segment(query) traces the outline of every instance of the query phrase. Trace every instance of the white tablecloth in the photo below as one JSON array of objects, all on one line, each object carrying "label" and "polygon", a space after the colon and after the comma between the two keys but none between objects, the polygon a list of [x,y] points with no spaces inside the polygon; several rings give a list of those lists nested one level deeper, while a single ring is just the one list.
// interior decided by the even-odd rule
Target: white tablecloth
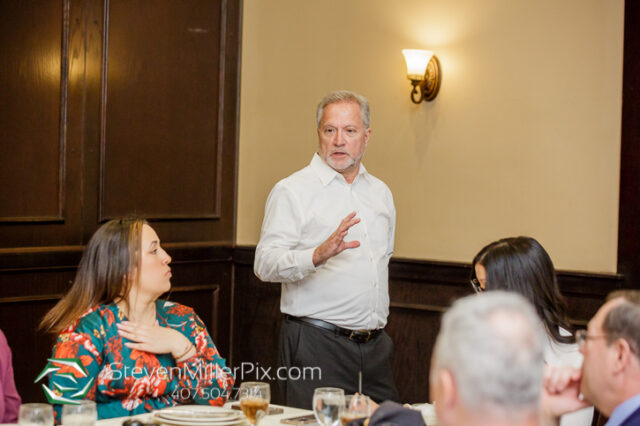
[{"label": "white tablecloth", "polygon": [[[265,416],[260,422],[259,426],[282,426],[281,419],[299,416],[313,413],[312,411],[272,404],[271,406],[283,408],[284,412],[281,414],[277,414]],[[116,418],[101,420],[96,423],[97,426],[121,426],[124,421],[131,417],[117,417],[119,418]],[[149,422],[152,416],[151,412],[132,417],[144,422]],[[230,409],[232,403],[228,402],[224,407]],[[304,426],[317,426],[317,423],[310,423]]]}]

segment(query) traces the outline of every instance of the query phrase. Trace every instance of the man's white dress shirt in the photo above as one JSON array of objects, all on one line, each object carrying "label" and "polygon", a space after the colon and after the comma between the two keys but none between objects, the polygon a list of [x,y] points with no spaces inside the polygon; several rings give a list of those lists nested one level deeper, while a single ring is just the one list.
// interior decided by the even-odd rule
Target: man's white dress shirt
[{"label": "man's white dress shirt", "polygon": [[[347,183],[343,176],[334,170],[315,153],[310,165],[277,183],[267,199],[260,240],[256,250],[254,272],[262,281],[282,282],[281,311],[286,314],[320,319],[348,329],[376,329],[386,326],[389,306],[388,283],[388,263],[393,251],[395,224],[395,211],[391,191],[382,181],[369,174],[362,164],[352,184]],[[355,211],[360,222],[350,228],[344,241],[360,241],[360,247],[345,250],[315,268],[312,261],[313,251],[332,234],[347,215]]]}]

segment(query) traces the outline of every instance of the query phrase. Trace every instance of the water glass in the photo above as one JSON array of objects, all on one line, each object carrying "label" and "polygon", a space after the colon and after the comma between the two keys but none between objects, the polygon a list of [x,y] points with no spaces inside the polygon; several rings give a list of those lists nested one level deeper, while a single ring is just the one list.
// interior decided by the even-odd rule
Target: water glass
[{"label": "water glass", "polygon": [[339,388],[324,387],[314,389],[313,402],[313,409],[316,420],[323,426],[338,426],[340,423],[340,413],[345,404],[344,390]]},{"label": "water glass", "polygon": [[64,404],[62,410],[62,424],[65,426],[94,426],[97,420],[97,412],[96,403],[91,400],[83,400],[78,404]]},{"label": "water glass", "polygon": [[24,404],[21,404],[19,410],[18,424],[26,426],[54,426],[54,421],[53,408],[51,405],[42,403],[28,403]]}]

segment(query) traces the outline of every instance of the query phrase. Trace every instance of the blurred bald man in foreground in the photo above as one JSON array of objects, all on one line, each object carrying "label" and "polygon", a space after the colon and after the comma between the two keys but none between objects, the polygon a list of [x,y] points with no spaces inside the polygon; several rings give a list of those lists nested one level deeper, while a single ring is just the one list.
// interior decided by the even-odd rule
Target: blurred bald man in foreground
[{"label": "blurred bald man in foreground", "polygon": [[439,426],[491,425],[532,426],[539,424],[540,389],[542,384],[544,335],[540,322],[532,306],[521,295],[499,291],[461,298],[443,316],[441,329],[435,344],[430,375],[430,394],[435,403]]},{"label": "blurred bald man in foreground", "polygon": [[[431,362],[430,383],[430,394],[434,402],[439,426],[539,426],[540,399],[543,369],[544,331],[536,313],[528,301],[518,294],[496,290],[459,299],[443,316],[440,331],[437,337]],[[412,409],[403,407],[392,402],[386,402],[378,407],[370,418],[351,422],[348,426],[424,426],[423,418]],[[427,424],[431,421],[425,413]]]}]

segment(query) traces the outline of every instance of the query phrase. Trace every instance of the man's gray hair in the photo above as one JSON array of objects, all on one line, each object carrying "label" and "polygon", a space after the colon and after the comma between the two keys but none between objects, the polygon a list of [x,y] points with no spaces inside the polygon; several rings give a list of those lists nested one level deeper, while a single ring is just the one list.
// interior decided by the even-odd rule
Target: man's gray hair
[{"label": "man's gray hair", "polygon": [[607,337],[607,343],[610,345],[618,339],[621,338],[627,341],[636,358],[640,359],[640,290],[619,290],[611,293],[607,296],[607,301],[619,298],[623,299],[624,302],[616,306],[609,311],[602,325],[602,329]]},{"label": "man's gray hair", "polygon": [[320,102],[317,107],[316,119],[318,129],[323,118],[324,108],[327,106],[334,103],[345,102],[355,102],[359,105],[362,119],[365,129],[370,128],[370,110],[368,100],[363,96],[350,91],[340,90],[339,91],[335,91],[325,96]]},{"label": "man's gray hair", "polygon": [[431,380],[437,380],[437,370],[446,369],[451,372],[461,399],[466,408],[481,413],[502,416],[534,415],[538,409],[542,383],[544,332],[537,314],[528,301],[518,294],[492,290],[483,294],[465,297],[457,301],[443,316],[441,328],[435,345]]}]

